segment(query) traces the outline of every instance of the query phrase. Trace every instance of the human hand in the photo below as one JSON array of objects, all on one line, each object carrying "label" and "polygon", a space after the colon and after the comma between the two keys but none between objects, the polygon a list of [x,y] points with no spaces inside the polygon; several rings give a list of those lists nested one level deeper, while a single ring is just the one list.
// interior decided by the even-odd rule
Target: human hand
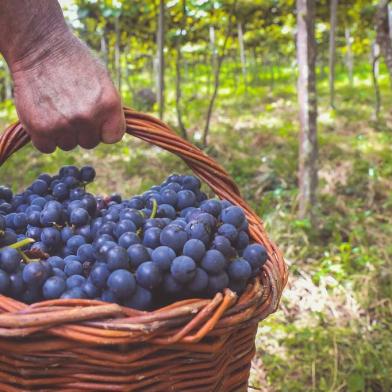
[{"label": "human hand", "polygon": [[114,143],[122,139],[125,129],[125,122],[120,98],[105,68],[92,54],[85,44],[75,37],[66,24],[59,3],[53,0],[42,0],[32,2],[28,0],[5,0],[0,3],[0,51],[8,63],[14,83],[15,102],[20,121],[31,137],[33,143],[41,152],[52,153],[57,146],[65,150],[69,150],[79,145],[85,148],[93,148],[101,141],[105,143]]},{"label": "human hand", "polygon": [[104,67],[92,55],[87,47],[69,32],[65,32],[58,41],[47,43],[53,45],[45,49],[46,42],[38,49],[39,57],[35,51],[32,56],[26,56],[10,66],[14,83],[15,103],[20,121],[30,136],[35,147],[45,153],[52,153],[57,146],[64,150],[70,150],[79,145],[84,148],[90,149],[95,147],[99,142],[110,143],[118,142],[122,138],[125,128],[125,122],[120,98]]}]

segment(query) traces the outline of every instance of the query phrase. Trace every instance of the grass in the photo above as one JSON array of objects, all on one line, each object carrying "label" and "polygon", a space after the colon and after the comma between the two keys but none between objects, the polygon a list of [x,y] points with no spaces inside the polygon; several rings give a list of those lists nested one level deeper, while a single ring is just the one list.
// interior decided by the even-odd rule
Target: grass
[{"label": "grass", "polygon": [[[383,68],[380,79],[382,99],[381,119],[374,121],[372,107],[374,99],[368,66],[357,67],[354,87],[349,86],[344,73],[337,74],[335,111],[328,108],[328,81],[323,79],[318,83],[319,105],[319,145],[320,149],[318,201],[316,208],[317,227],[311,229],[308,221],[296,219],[297,191],[298,130],[295,79],[290,69],[281,69],[282,80],[276,80],[272,89],[268,76],[252,77],[246,91],[241,81],[232,79],[233,69],[228,66],[224,70],[222,87],[213,117],[208,152],[226,168],[238,183],[243,195],[264,219],[268,231],[284,252],[290,268],[290,279],[279,311],[260,324],[257,340],[257,355],[253,362],[251,384],[263,391],[347,391],[351,392],[392,390],[392,256],[392,150],[392,114],[386,110],[392,106],[392,93]],[[95,165],[99,174],[97,182],[91,187],[94,192],[107,193],[119,191],[128,195],[141,192],[174,171],[184,172],[188,170],[179,159],[128,136],[121,145],[100,146],[92,152],[77,150],[71,153],[57,152],[50,156],[42,156],[29,147],[15,155],[1,169],[1,182],[9,183],[18,190],[27,185],[38,173],[56,171],[60,165],[70,163]],[[195,91],[192,79],[189,75],[183,90],[186,126],[197,141],[203,128],[208,87]],[[167,121],[175,125],[173,77],[169,75]],[[2,123],[15,116],[11,104],[2,104]],[[136,85],[150,84],[147,76],[141,75]],[[130,103],[131,95],[125,91],[126,100]]]}]

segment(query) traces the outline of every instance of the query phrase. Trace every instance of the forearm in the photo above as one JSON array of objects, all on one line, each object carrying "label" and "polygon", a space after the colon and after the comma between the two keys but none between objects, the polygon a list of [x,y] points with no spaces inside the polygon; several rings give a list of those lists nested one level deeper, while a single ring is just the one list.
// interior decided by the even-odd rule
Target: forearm
[{"label": "forearm", "polygon": [[72,35],[64,19],[61,8],[57,0],[0,0],[0,51],[11,68],[17,68],[19,63],[23,61],[24,65],[31,63],[32,65],[41,58],[46,56],[46,52],[51,51],[61,50],[63,42],[71,38]]}]

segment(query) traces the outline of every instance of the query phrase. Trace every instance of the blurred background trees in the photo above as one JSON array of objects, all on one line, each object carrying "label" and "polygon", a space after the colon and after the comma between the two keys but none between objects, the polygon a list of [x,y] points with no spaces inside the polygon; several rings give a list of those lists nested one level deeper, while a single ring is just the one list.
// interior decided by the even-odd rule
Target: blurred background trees
[{"label": "blurred background trees", "polygon": [[[337,1],[306,2],[316,10],[307,22],[314,26],[317,54],[310,40],[308,48],[302,48],[301,43],[307,40],[295,20],[301,16],[300,5],[291,0],[227,0],[213,1],[195,0],[173,1],[102,1],[77,0],[62,2],[71,24],[77,33],[100,57],[107,66],[124,98],[124,103],[142,110],[156,110],[159,117],[164,118],[165,106],[169,106],[169,113],[175,108],[177,120],[174,125],[184,137],[199,140],[204,147],[208,144],[211,120],[219,91],[222,71],[226,80],[230,79],[235,92],[247,94],[248,86],[256,86],[267,82],[272,92],[284,69],[292,69],[291,76],[293,83],[298,63],[299,86],[309,83],[310,109],[305,95],[299,91],[301,130],[299,181],[300,185],[300,217],[309,217],[315,203],[315,188],[317,183],[316,108],[315,78],[323,78],[328,69],[330,108],[335,109],[335,84],[335,66],[346,66],[350,85],[354,87],[354,70],[357,65],[363,69],[367,63],[373,76],[375,117],[379,117],[381,98],[378,83],[378,69],[381,58],[385,63],[392,81],[392,50],[390,22],[391,16],[389,1],[372,2],[361,0]],[[201,136],[189,130],[189,102],[197,103],[205,110],[204,125],[200,127]],[[12,97],[11,82],[4,63],[0,69],[0,98],[6,101]],[[301,50],[308,51],[309,67],[301,62]],[[305,82],[300,69],[309,77],[309,82]],[[187,86],[201,86],[188,92]],[[295,34],[299,35],[295,46]]]},{"label": "blurred background trees", "polygon": [[[389,0],[176,0],[129,1],[111,0],[60,0],[70,25],[106,65],[126,105],[160,116],[184,137],[197,144],[223,164],[238,183],[244,195],[264,219],[269,232],[283,250],[291,267],[290,282],[280,311],[261,326],[258,338],[258,354],[254,359],[252,385],[264,391],[392,391],[392,338],[392,259],[392,179],[392,8]],[[93,152],[79,150],[42,157],[30,147],[16,156],[1,169],[1,180],[19,188],[40,172],[56,170],[60,164],[92,161],[100,173],[97,186],[102,190],[138,193],[160,180],[169,172],[187,170],[175,158],[135,140],[126,139],[117,146],[101,146]],[[5,63],[0,59],[0,127],[17,118],[12,101],[12,83]]]}]

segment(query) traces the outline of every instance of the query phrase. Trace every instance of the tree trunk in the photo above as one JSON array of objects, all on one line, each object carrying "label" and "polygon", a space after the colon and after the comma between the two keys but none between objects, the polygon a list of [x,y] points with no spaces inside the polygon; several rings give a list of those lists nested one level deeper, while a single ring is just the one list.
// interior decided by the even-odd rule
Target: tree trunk
[{"label": "tree trunk", "polygon": [[181,48],[178,46],[176,50],[176,55],[177,53],[176,60],[176,108],[178,124],[180,131],[182,136],[186,139],[188,138],[187,132],[182,118],[182,110],[181,103],[182,95],[181,86],[182,82],[181,71]]},{"label": "tree trunk", "polygon": [[391,84],[392,86],[392,41],[390,35],[390,29],[388,13],[388,6],[389,0],[380,0],[377,11],[376,16],[376,22],[377,42],[380,47],[381,51],[388,70]]},{"label": "tree trunk", "polygon": [[4,90],[6,100],[11,99],[13,95],[11,78],[9,70],[8,70],[6,66],[5,73],[4,84],[5,92]]},{"label": "tree trunk", "polygon": [[388,5],[388,18],[389,30],[389,34],[391,41],[392,39],[392,5],[390,2]]},{"label": "tree trunk", "polygon": [[101,41],[100,45],[101,45],[100,51],[101,53],[102,59],[107,69],[108,65],[108,50],[106,41],[105,32],[103,32],[101,36]]},{"label": "tree trunk", "polygon": [[217,62],[216,67],[214,73],[214,86],[213,93],[210,99],[207,111],[206,123],[203,131],[202,142],[203,146],[207,146],[207,140],[209,132],[212,113],[214,105],[217,95],[220,83],[220,75],[221,69],[226,53],[227,44],[232,31],[232,17],[235,11],[236,7],[237,1],[235,0],[231,11],[228,17],[228,25],[221,53],[217,58]]},{"label": "tree trunk", "polygon": [[159,118],[163,120],[164,112],[164,92],[165,88],[164,81],[164,27],[165,7],[164,0],[160,0],[159,5],[158,19],[157,42],[157,57],[158,61],[157,88],[157,99],[159,110]]},{"label": "tree trunk", "polygon": [[381,99],[378,80],[379,76],[379,60],[381,55],[380,48],[377,42],[378,41],[374,41],[371,46],[371,63],[372,79],[374,90],[374,95],[375,99],[374,104],[374,114],[373,116],[375,121],[379,121],[379,116],[381,103]]},{"label": "tree trunk", "polygon": [[374,89],[375,96],[374,111],[374,117],[377,122],[379,120],[379,116],[381,103],[380,93],[378,81],[378,63],[379,55],[374,56],[376,55],[372,52],[372,78]]},{"label": "tree trunk", "polygon": [[217,68],[216,69],[214,73],[214,86],[213,93],[210,99],[207,112],[206,122],[203,133],[202,142],[203,146],[207,146],[207,140],[209,132],[211,119],[213,108],[217,95],[220,83],[220,76],[221,66],[223,61],[223,57],[221,55],[218,60]]},{"label": "tree trunk", "polygon": [[351,38],[351,34],[350,27],[346,26],[345,29],[346,50],[346,54],[345,58],[346,62],[346,65],[348,72],[350,87],[353,87],[354,83],[353,74],[354,61],[353,56]]},{"label": "tree trunk", "polygon": [[312,212],[316,201],[318,146],[317,148],[317,106],[315,66],[316,62],[315,23],[315,0],[297,0],[297,37],[298,75],[298,91],[299,109],[300,129],[299,152],[299,218],[313,218]]},{"label": "tree trunk", "polygon": [[207,79],[208,85],[208,94],[210,94],[211,89],[211,85],[210,80],[211,82],[211,77],[215,72],[217,64],[217,60],[216,58],[217,56],[215,42],[215,29],[213,25],[212,24],[209,28],[209,39],[210,43],[211,63],[211,72],[208,73],[208,81]]},{"label": "tree trunk", "polygon": [[152,91],[156,91],[156,96],[157,98],[158,84],[158,76],[157,78],[158,72],[158,60],[156,55],[152,55],[150,68],[151,72],[150,84],[151,88]]},{"label": "tree trunk", "polygon": [[[372,67],[374,70],[372,69],[372,71],[375,75],[378,80],[379,74],[379,64],[380,52],[380,48],[377,42],[375,40],[371,46],[371,57]],[[375,58],[376,60],[373,66],[373,61]]]},{"label": "tree trunk", "polygon": [[125,83],[127,87],[129,94],[132,95],[132,85],[130,77],[129,69],[128,64],[128,53],[130,52],[130,48],[129,45],[126,45],[125,50],[125,64],[124,73]]},{"label": "tree trunk", "polygon": [[185,28],[186,18],[186,0],[182,0],[182,18],[181,23],[180,36],[177,41],[176,50],[176,55],[177,53],[176,60],[176,108],[178,124],[182,136],[186,139],[188,138],[187,131],[184,124],[182,117],[182,109],[181,105],[182,91],[182,76],[181,72],[182,60],[181,45],[183,38],[183,33]]},{"label": "tree trunk", "polygon": [[210,42],[211,60],[211,67],[214,71],[216,67],[216,56],[215,37],[215,30],[214,26],[211,25],[209,28],[209,38]]},{"label": "tree trunk", "polygon": [[336,50],[336,35],[337,13],[337,8],[338,0],[331,0],[330,7],[330,23],[329,46],[329,79],[330,101],[330,107],[333,108],[335,107],[335,74]]},{"label": "tree trunk", "polygon": [[246,89],[247,86],[246,71],[246,61],[244,44],[243,33],[242,23],[238,20],[237,26],[238,34],[238,38],[240,54],[241,67],[242,69],[243,81]]},{"label": "tree trunk", "polygon": [[121,60],[121,56],[120,45],[121,35],[119,23],[119,16],[116,16],[115,21],[115,32],[116,36],[115,43],[115,67],[116,79],[117,87],[121,96],[121,90],[122,86],[121,85],[122,79]]}]

